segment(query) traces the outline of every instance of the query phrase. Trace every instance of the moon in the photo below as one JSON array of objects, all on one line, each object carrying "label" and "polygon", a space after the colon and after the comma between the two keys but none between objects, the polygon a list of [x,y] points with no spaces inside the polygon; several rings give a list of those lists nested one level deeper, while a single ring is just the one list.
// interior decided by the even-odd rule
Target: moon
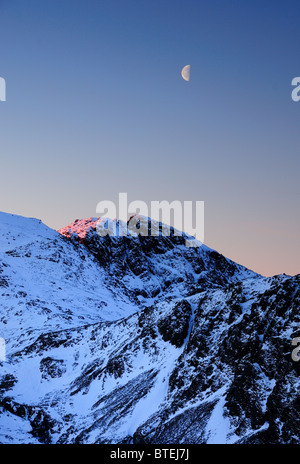
[{"label": "moon", "polygon": [[191,66],[189,65],[187,65],[183,67],[181,73],[182,78],[186,81],[189,81],[190,79],[190,70]]}]

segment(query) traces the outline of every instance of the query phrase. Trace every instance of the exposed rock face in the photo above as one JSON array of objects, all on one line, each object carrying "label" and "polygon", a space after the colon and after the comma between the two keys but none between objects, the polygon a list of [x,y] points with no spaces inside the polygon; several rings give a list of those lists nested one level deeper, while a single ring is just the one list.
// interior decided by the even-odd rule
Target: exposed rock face
[{"label": "exposed rock face", "polygon": [[0,213],[0,336],[6,340],[6,361],[0,363],[0,443],[142,443],[165,444],[218,443],[296,443],[300,440],[299,405],[299,363],[292,360],[292,338],[299,336],[300,276],[262,277],[225,258],[207,247],[189,248],[184,245],[184,237],[101,237],[96,233],[97,218],[79,221],[57,233],[36,221]]}]

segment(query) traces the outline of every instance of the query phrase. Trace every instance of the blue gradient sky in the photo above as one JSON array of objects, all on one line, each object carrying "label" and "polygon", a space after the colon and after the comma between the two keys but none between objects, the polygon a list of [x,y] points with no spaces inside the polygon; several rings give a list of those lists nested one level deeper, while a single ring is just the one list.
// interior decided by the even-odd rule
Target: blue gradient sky
[{"label": "blue gradient sky", "polygon": [[[117,201],[119,192],[128,192],[128,200],[201,200],[205,202],[205,243],[234,260],[264,275],[282,273],[293,274],[300,273],[299,154],[300,104],[291,100],[291,78],[300,75],[300,1],[274,1],[128,0],[0,0],[0,76],[6,79],[8,101],[0,103],[1,211],[41,218],[49,227],[60,228],[78,218],[96,216],[96,204],[103,199]],[[191,63],[191,81],[186,83],[180,76],[181,67]]]}]

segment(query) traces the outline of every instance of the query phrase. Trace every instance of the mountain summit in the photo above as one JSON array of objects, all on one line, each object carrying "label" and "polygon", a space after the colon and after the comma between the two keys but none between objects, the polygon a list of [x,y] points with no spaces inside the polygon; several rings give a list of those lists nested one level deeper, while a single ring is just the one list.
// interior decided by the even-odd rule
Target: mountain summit
[{"label": "mountain summit", "polygon": [[0,443],[131,443],[176,444],[207,443],[295,443],[299,441],[299,364],[291,359],[291,340],[299,334],[300,276],[291,277],[283,275],[265,278],[232,261],[206,246],[185,247],[185,236],[109,236],[100,236],[97,232],[98,217],[79,220],[57,232],[47,227],[38,220],[0,213],[0,336],[6,341],[6,359],[0,363]]}]

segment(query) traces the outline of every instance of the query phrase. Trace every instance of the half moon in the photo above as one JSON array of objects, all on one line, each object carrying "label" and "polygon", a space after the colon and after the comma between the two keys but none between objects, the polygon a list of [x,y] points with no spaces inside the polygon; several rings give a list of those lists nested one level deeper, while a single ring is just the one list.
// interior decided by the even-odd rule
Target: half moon
[{"label": "half moon", "polygon": [[191,66],[189,65],[185,65],[187,66],[184,66],[181,72],[181,74],[182,78],[186,81],[189,81],[190,79],[190,70]]}]

